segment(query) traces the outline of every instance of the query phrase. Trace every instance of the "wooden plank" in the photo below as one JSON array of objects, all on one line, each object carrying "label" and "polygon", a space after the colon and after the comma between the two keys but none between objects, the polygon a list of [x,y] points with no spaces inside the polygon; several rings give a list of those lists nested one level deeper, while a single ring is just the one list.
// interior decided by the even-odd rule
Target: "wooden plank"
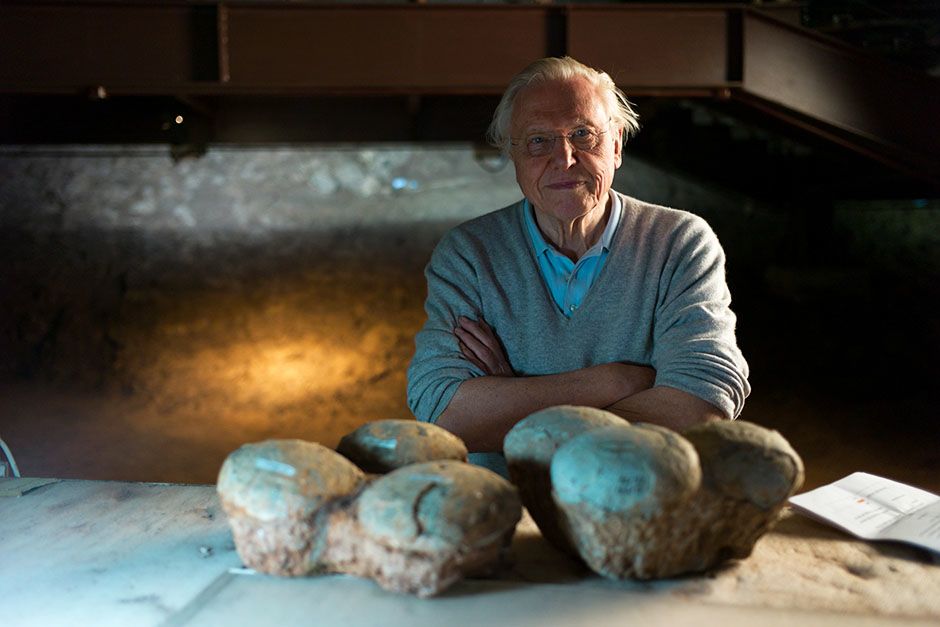
[{"label": "wooden plank", "polygon": [[50,484],[59,482],[59,479],[29,478],[6,478],[0,480],[0,497],[19,497],[31,491]]},{"label": "wooden plank", "polygon": [[0,5],[0,82],[6,90],[20,86],[28,90],[66,88],[78,91],[96,86],[147,85],[152,88],[183,83],[200,78],[212,78],[203,67],[214,63],[214,49],[204,50],[203,15],[212,7],[160,6],[113,6],[105,4],[98,6]]},{"label": "wooden plank", "polygon": [[223,572],[240,565],[225,517],[220,508],[213,486],[202,486],[82,481],[65,481],[34,490],[20,497],[0,499],[0,605],[5,625],[154,625],[180,609]]},{"label": "wooden plank", "polygon": [[[787,627],[804,624],[826,627],[897,627],[899,618],[760,607],[710,605],[690,596],[683,598],[657,592],[652,585],[644,590],[630,584],[591,580],[567,584],[528,584],[475,580],[462,582],[438,598],[422,599],[385,592],[369,582],[341,576],[320,577],[312,580],[282,579],[252,575],[233,575],[179,621],[172,617],[165,627],[205,627],[245,625],[294,625],[311,624],[334,627],[437,627],[451,625],[466,627],[491,627],[495,625],[510,625],[514,627],[622,627],[628,625],[671,627],[678,625],[695,625],[699,627]],[[934,627],[934,620],[907,618],[900,623],[911,627]]]},{"label": "wooden plank", "polygon": [[858,138],[880,145],[882,149],[912,159],[922,156],[933,160],[935,168],[940,162],[940,80],[893,65],[828,38],[772,20],[752,12],[746,15],[744,23],[744,72],[743,87],[746,93],[812,119],[815,124],[823,123],[850,133]]},{"label": "wooden plank", "polygon": [[304,87],[319,90],[380,92],[385,91],[500,93],[511,77],[528,63],[546,54],[548,43],[545,10],[535,8],[487,7],[336,7],[299,6],[271,8],[233,5],[228,8],[230,86]]},{"label": "wooden plank", "polygon": [[720,87],[728,84],[727,11],[723,8],[693,9],[655,8],[647,7],[637,9],[619,5],[608,8],[570,6],[568,18],[568,54],[591,66],[605,69],[619,86],[628,92],[640,88],[654,88]]},{"label": "wooden plank", "polygon": [[908,625],[935,624],[940,615],[940,571],[925,560],[921,551],[901,545],[865,543],[802,517],[790,515],[760,541],[750,557],[709,574],[651,582],[610,582],[591,575],[576,561],[546,544],[527,515],[521,522],[511,547],[509,566],[492,579],[465,581],[437,599],[425,600],[385,592],[372,582],[337,576],[289,579],[232,573],[240,565],[213,486],[76,481],[63,481],[0,501],[0,600],[4,621],[17,625],[99,625],[300,624],[315,616],[318,625],[408,625],[590,625],[651,624],[777,625],[803,621],[831,625],[892,625],[902,616]]}]

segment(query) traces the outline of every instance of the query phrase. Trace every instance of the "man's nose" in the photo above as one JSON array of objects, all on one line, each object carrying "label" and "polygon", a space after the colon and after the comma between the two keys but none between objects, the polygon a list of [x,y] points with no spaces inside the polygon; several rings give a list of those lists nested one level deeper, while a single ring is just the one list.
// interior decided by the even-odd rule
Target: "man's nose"
[{"label": "man's nose", "polygon": [[576,149],[572,144],[570,140],[567,136],[560,136],[555,139],[552,156],[556,164],[565,168],[569,167],[577,161],[575,157]]}]

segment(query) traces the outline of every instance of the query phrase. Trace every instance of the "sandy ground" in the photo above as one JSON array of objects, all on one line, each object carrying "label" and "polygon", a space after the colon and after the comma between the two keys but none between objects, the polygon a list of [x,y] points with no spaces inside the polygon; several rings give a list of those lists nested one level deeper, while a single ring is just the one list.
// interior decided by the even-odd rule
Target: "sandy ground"
[{"label": "sandy ground", "polygon": [[128,293],[112,335],[121,347],[113,373],[96,388],[32,380],[0,383],[0,435],[11,445],[23,475],[178,482],[213,482],[224,456],[244,442],[276,437],[308,439],[335,446],[340,436],[362,423],[375,419],[410,417],[405,401],[405,368],[413,350],[413,336],[422,323],[423,278],[420,273],[391,268],[363,270],[332,268],[327,271],[224,287],[183,290],[146,289]]}]

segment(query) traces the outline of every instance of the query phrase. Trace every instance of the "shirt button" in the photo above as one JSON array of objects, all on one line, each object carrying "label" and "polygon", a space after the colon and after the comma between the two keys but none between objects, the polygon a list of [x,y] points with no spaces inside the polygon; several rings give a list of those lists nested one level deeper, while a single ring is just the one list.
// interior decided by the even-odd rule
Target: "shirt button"
[{"label": "shirt button", "polygon": [[570,305],[569,310],[573,312],[574,311],[577,309],[577,305]]}]

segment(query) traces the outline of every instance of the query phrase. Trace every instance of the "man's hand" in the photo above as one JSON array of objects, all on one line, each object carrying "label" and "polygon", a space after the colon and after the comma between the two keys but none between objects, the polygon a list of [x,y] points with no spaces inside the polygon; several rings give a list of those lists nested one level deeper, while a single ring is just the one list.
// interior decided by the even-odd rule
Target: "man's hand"
[{"label": "man's hand", "polygon": [[464,356],[487,375],[509,377],[515,376],[500,342],[492,328],[484,320],[476,321],[462,316],[457,319],[458,326],[453,330],[458,339],[459,347]]}]

